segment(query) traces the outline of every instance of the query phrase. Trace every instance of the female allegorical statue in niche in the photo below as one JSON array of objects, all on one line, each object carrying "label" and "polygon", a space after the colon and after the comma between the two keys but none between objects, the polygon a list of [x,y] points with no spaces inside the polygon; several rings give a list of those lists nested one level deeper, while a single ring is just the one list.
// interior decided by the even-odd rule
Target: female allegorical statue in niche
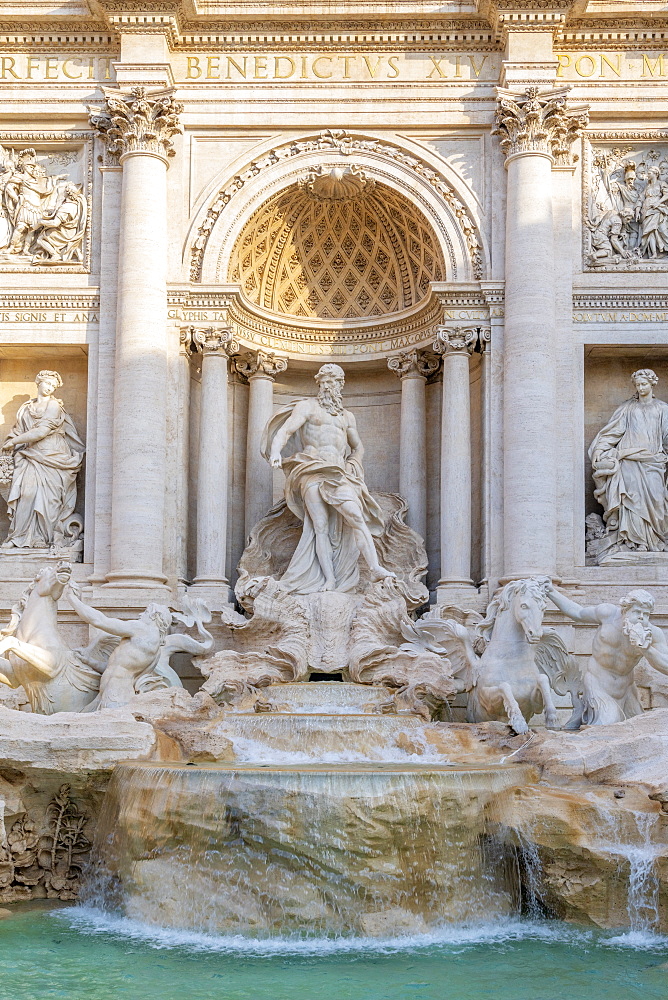
[{"label": "female allegorical statue in niche", "polygon": [[666,488],[666,468],[668,461],[668,404],[654,397],[653,388],[659,380],[652,369],[641,369],[631,375],[637,392],[619,407],[591,444],[589,451],[595,485],[595,497],[604,509],[608,545],[605,556],[624,551],[665,551],[668,547],[668,492]]},{"label": "female allegorical statue in niche", "polygon": [[76,477],[86,449],[62,403],[52,395],[64,383],[56,371],[43,370],[36,375],[37,397],[26,402],[19,408],[14,425],[1,450],[14,453],[14,469],[7,501],[11,521],[9,533],[1,548],[47,548],[63,544],[66,523],[74,511],[76,500]]}]

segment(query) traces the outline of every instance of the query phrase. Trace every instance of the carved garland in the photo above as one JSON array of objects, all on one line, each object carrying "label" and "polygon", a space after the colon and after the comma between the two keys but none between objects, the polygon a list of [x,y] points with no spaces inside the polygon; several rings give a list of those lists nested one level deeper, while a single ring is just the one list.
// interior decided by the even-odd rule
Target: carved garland
[{"label": "carved garland", "polygon": [[245,186],[248,181],[275,164],[306,152],[317,151],[336,151],[344,155],[366,152],[380,153],[396,162],[408,167],[424,179],[439,193],[455,214],[465,238],[476,279],[483,279],[483,263],[482,248],[474,221],[447,181],[423,160],[384,140],[356,138],[343,131],[325,130],[315,139],[287,143],[278,147],[254,161],[221,189],[209,209],[191,249],[190,281],[200,281],[205,251],[214,226],[234,195]]},{"label": "carved garland", "polygon": [[12,902],[37,896],[67,900],[75,899],[78,894],[83,861],[90,851],[91,842],[86,835],[87,816],[70,797],[70,786],[64,783],[48,805],[40,833],[36,824],[26,813],[19,817],[0,841],[0,902]]}]

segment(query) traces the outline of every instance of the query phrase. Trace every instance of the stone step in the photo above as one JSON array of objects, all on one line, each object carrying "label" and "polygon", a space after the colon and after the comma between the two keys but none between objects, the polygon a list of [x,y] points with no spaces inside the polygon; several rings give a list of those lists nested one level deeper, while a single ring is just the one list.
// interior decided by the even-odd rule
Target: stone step
[{"label": "stone step", "polygon": [[297,713],[227,714],[214,728],[214,733],[232,741],[237,760],[252,763],[288,763],[366,761],[406,761],[415,757],[416,751],[447,763],[446,758],[434,751],[424,738],[424,721],[415,716],[352,714],[308,714],[304,711]]},{"label": "stone step", "polygon": [[321,681],[301,683],[273,684],[264,689],[266,700],[271,704],[271,713],[343,715],[355,715],[378,714],[381,706],[391,701],[393,694],[387,687],[365,685],[349,682]]}]

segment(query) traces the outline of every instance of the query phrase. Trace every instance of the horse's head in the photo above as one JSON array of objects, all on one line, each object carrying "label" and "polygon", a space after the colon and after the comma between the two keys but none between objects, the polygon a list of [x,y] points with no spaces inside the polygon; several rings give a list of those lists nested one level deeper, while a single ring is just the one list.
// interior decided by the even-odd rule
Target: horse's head
[{"label": "horse's head", "polygon": [[60,598],[66,585],[69,581],[72,573],[72,567],[68,562],[62,561],[55,566],[47,566],[40,571],[35,579],[34,590],[39,597],[49,597],[56,601]]},{"label": "horse's head", "polygon": [[508,584],[506,588],[511,588],[511,594],[509,594],[509,606],[516,620],[521,626],[528,642],[532,644],[539,642],[543,634],[543,616],[547,601],[545,582],[541,579],[525,579]]}]

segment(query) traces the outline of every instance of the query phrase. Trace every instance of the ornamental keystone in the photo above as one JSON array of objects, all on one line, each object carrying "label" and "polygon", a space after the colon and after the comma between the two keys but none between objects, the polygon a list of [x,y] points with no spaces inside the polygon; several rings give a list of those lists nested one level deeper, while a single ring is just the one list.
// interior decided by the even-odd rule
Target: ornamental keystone
[{"label": "ornamental keystone", "polygon": [[171,137],[183,131],[178,118],[184,106],[174,101],[171,90],[161,90],[148,94],[145,87],[134,87],[128,95],[116,90],[104,89],[107,108],[102,112],[95,108],[89,108],[90,124],[107,143],[108,153],[118,153],[121,158],[132,153],[151,153],[166,159],[176,154]]},{"label": "ornamental keystone", "polygon": [[523,96],[498,88],[499,96],[496,113],[496,127],[492,133],[500,136],[500,145],[507,157],[528,152],[549,154],[556,164],[562,166],[571,163],[571,145],[581,135],[589,120],[588,108],[584,105],[568,108],[566,99],[568,88],[539,92],[538,87],[529,87]]}]

